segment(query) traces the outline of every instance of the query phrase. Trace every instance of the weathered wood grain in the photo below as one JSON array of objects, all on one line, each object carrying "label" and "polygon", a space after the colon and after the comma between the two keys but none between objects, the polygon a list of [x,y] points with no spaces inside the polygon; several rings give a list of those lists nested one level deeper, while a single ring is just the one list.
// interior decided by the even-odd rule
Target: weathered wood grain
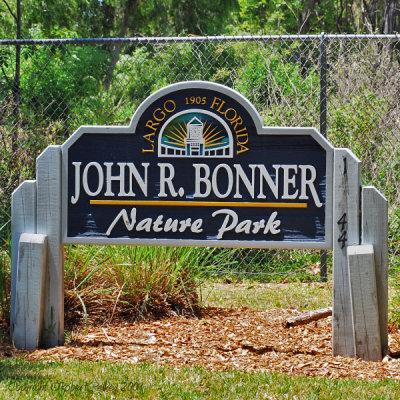
[{"label": "weathered wood grain", "polygon": [[12,234],[11,238],[12,244],[12,258],[11,281],[11,308],[10,319],[11,335],[13,331],[15,319],[15,307],[16,293],[17,277],[18,255],[19,240],[22,233],[36,233],[36,181],[32,180],[29,180],[22,183],[12,194],[11,211],[11,230]]},{"label": "weathered wood grain", "polygon": [[64,283],[63,251],[61,244],[61,151],[60,146],[50,146],[37,158],[37,232],[48,235],[47,258],[47,265],[45,287],[45,300],[41,346],[46,347],[52,347],[63,344],[64,340],[64,301],[63,297]]},{"label": "weathered wood grain", "polygon": [[17,271],[17,280],[15,306],[15,318],[12,339],[16,348],[33,350],[38,348],[42,326],[43,317],[44,287],[46,257],[47,251],[47,235],[24,233],[20,236],[19,249],[19,259]]},{"label": "weathered wood grain", "polygon": [[348,246],[347,255],[348,260],[352,310],[352,316],[354,327],[354,334],[355,356],[367,361],[378,361],[382,359],[381,343],[379,321],[377,291],[375,273],[374,250],[373,245]]},{"label": "weathered wood grain", "polygon": [[334,185],[333,192],[334,196],[333,217],[333,320],[332,325],[333,341],[332,345],[333,355],[350,356],[355,356],[353,324],[351,314],[351,305],[347,258],[347,247],[350,245],[358,245],[360,241],[359,216],[360,200],[361,172],[361,163],[353,153],[347,149],[335,149],[334,160]]},{"label": "weathered wood grain", "polygon": [[375,268],[379,314],[380,335],[382,351],[382,357],[388,353],[388,204],[386,199],[375,187],[363,187],[362,192],[362,244],[371,244],[374,246]]}]

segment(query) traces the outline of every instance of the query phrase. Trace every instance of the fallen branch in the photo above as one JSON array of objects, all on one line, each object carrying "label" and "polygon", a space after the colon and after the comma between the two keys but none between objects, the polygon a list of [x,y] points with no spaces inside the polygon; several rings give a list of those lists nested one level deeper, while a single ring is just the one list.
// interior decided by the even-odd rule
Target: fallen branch
[{"label": "fallen branch", "polygon": [[284,327],[287,328],[295,326],[307,324],[307,323],[321,319],[332,315],[332,307],[328,307],[328,308],[321,309],[313,311],[310,312],[302,315],[290,318],[287,319],[284,323]]}]

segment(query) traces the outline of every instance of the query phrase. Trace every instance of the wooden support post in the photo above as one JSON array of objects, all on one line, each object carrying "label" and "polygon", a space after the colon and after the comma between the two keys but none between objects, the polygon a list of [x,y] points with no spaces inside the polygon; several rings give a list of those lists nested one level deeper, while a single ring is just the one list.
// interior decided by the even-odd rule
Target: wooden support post
[{"label": "wooden support post", "polygon": [[379,320],[382,358],[388,353],[388,206],[386,198],[374,187],[363,187],[362,192],[362,244],[371,244],[374,246],[375,268],[379,314]]},{"label": "wooden support post", "polygon": [[21,233],[36,233],[36,180],[24,181],[13,193],[12,196],[11,212],[12,252],[11,287],[11,308],[10,319],[11,335],[12,337],[15,321],[15,308],[17,279],[18,257],[18,250]]},{"label": "wooden support post", "polygon": [[372,245],[361,245],[357,246],[349,246],[347,250],[351,294],[352,312],[352,316],[354,328],[354,334],[355,356],[364,360],[375,361],[382,360],[381,343],[379,321],[377,291],[375,272],[374,249]]},{"label": "wooden support post", "polygon": [[12,335],[12,340],[16,348],[33,350],[38,348],[42,326],[43,317],[44,287],[45,270],[47,247],[47,235],[23,233],[20,237],[19,248],[19,253],[17,273],[17,281],[15,305],[15,316],[14,327]]},{"label": "wooden support post", "polygon": [[334,158],[334,182],[333,192],[334,196],[333,217],[333,314],[332,326],[333,340],[332,345],[333,355],[350,356],[355,356],[353,324],[351,314],[351,304],[348,271],[347,256],[347,246],[352,245],[358,245],[360,241],[359,216],[361,176],[361,163],[353,153],[347,149],[335,149]]},{"label": "wooden support post", "polygon": [[61,150],[60,146],[50,146],[37,158],[37,232],[48,235],[47,258],[47,265],[45,285],[45,302],[43,320],[43,330],[41,346],[46,347],[53,347],[64,344],[64,281],[63,250],[61,244]]}]

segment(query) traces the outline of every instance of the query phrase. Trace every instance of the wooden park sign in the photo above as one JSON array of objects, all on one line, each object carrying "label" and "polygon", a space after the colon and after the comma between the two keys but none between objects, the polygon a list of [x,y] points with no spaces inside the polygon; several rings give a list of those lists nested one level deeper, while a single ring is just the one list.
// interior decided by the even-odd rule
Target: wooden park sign
[{"label": "wooden park sign", "polygon": [[262,247],[331,247],[332,179],[333,147],[314,129],[264,128],[258,114],[247,100],[232,90],[213,84],[199,82],[177,84],[159,91],[150,97],[138,108],[129,127],[82,127],[69,138],[62,147],[63,171],[63,243],[188,245]]},{"label": "wooden park sign", "polygon": [[[363,209],[371,239],[364,243],[375,247],[360,247],[359,216],[360,184],[360,163],[351,152],[345,149],[334,149],[318,131],[312,128],[265,127],[254,107],[236,91],[214,83],[194,81],[175,84],[155,92],[141,104],[127,127],[81,126],[62,146],[49,146],[37,160],[37,180],[24,182],[13,194],[12,222],[13,238],[12,303],[12,338],[18,347],[54,346],[63,343],[63,267],[62,244],[182,245],[195,246],[333,249],[334,255],[333,350],[335,354],[379,359],[387,349],[387,332],[380,328],[386,323],[387,301],[385,243],[387,231],[375,232],[373,218],[381,219],[385,212],[386,202],[373,188],[365,189],[370,202]],[[351,267],[366,256],[374,276],[377,269],[378,284],[370,288],[375,294],[377,308],[372,322],[375,332],[360,332],[358,307],[364,306],[365,299],[359,300],[364,292],[349,277],[359,269]],[[376,334],[379,344],[372,355],[364,355],[357,344]],[[26,334],[28,328],[35,333]]]}]

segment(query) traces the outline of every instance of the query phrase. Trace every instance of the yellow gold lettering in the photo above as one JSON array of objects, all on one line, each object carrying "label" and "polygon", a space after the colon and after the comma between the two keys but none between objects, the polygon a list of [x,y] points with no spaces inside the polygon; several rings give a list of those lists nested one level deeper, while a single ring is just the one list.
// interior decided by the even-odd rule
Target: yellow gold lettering
[{"label": "yellow gold lettering", "polygon": [[240,130],[238,131],[235,130],[236,135],[237,134],[247,130],[247,128],[245,127]]},{"label": "yellow gold lettering", "polygon": [[154,138],[155,134],[154,132],[143,136],[143,138],[151,144],[150,148],[148,149],[142,149],[142,151],[143,153],[148,152],[154,152],[154,141],[153,136]]},{"label": "yellow gold lettering", "polygon": [[213,109],[215,104],[217,107],[220,103],[221,99],[216,97],[215,96],[211,106],[209,107]]},{"label": "yellow gold lettering", "polygon": [[156,134],[154,133],[150,133],[148,134],[143,136],[144,139],[151,143],[154,143],[154,141],[152,137]]},{"label": "yellow gold lettering", "polygon": [[240,153],[250,150],[248,148],[240,144],[238,144],[238,147],[237,154],[241,154]]},{"label": "yellow gold lettering", "polygon": [[238,125],[242,125],[243,124],[243,120],[242,120],[241,116],[238,116],[237,118],[230,121],[231,125],[235,124],[233,128],[235,132],[236,132]]},{"label": "yellow gold lettering", "polygon": [[226,102],[224,101],[222,101],[222,102],[218,108],[217,110],[220,114],[224,114],[221,110],[221,109]]},{"label": "yellow gold lettering", "polygon": [[[237,115],[237,114],[236,110],[232,108],[228,108],[225,112],[224,114],[226,119],[229,121],[231,121],[235,119],[236,119]],[[231,115],[233,110],[234,116],[230,118],[228,117],[228,113],[231,113]]]},{"label": "yellow gold lettering", "polygon": [[[244,134],[238,135],[236,136],[237,140],[237,143],[239,143],[243,145],[247,143],[248,143],[248,134],[247,132]],[[244,141],[240,141],[239,139],[240,137],[244,137],[245,138]]]},{"label": "yellow gold lettering", "polygon": [[151,120],[147,121],[147,122],[145,126],[153,130],[153,132],[154,130],[153,135],[154,133],[158,128],[159,122],[154,123],[152,120]]},{"label": "yellow gold lettering", "polygon": [[[166,115],[164,111],[161,110],[161,108],[157,108],[153,113],[153,117],[155,121],[160,122],[162,122],[165,118]],[[156,113],[159,112],[159,117],[157,117]]]},{"label": "yellow gold lettering", "polygon": [[[164,110],[169,113],[173,112],[174,110],[175,112],[176,106],[176,105],[174,101],[172,100],[167,100],[166,102],[165,100],[164,106]],[[172,108],[167,108],[167,104],[172,104]]]}]

